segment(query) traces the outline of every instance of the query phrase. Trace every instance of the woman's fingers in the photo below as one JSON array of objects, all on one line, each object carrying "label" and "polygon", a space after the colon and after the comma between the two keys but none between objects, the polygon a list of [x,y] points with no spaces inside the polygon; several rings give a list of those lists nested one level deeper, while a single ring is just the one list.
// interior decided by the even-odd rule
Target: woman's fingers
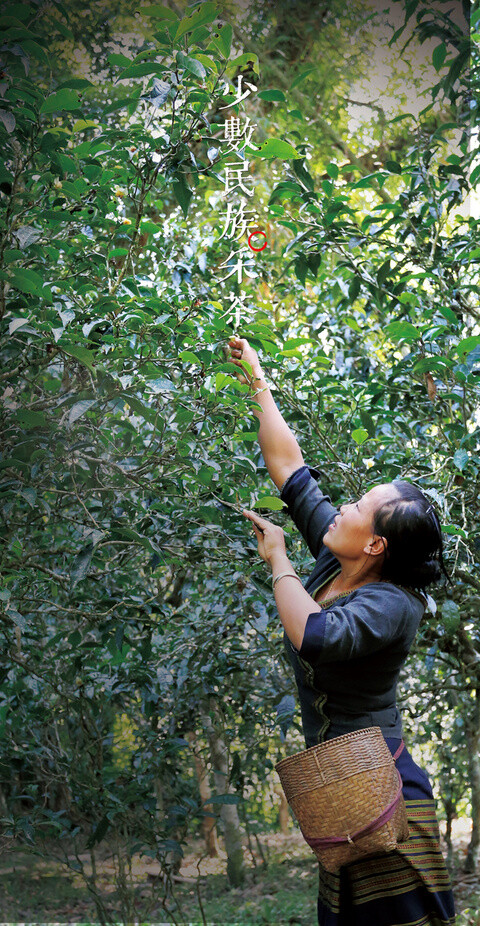
[{"label": "woman's fingers", "polygon": [[270,522],[251,511],[246,509],[241,512],[248,518],[259,525],[264,527],[269,525]]},{"label": "woman's fingers", "polygon": [[236,355],[241,355],[246,345],[245,344],[242,339],[234,338],[230,338],[228,344],[230,351]]},{"label": "woman's fingers", "polygon": [[259,516],[250,510],[244,509],[241,513],[250,520],[253,526],[258,545],[259,552],[263,559],[268,563],[271,557],[275,551],[285,551],[285,546],[284,533],[282,528],[274,524],[270,521]]},{"label": "woman's fingers", "polygon": [[262,532],[271,525],[271,522],[266,519],[262,518],[251,511],[245,509],[241,512],[254,523],[254,526],[258,526],[262,531]]},{"label": "woman's fingers", "polygon": [[233,336],[229,339],[228,346],[228,359],[240,369],[237,375],[237,377],[241,383],[246,383],[250,382],[251,376],[250,370],[251,366],[251,362],[243,355],[248,346],[248,342],[244,339],[237,338]]}]

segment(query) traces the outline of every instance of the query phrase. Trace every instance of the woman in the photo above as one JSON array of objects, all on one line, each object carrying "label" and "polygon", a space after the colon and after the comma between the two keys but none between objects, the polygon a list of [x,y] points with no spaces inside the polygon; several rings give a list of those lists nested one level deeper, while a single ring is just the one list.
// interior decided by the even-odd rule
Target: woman
[{"label": "woman", "polygon": [[[286,553],[283,530],[252,511],[242,512],[252,523],[261,557],[270,565],[276,605],[285,631],[286,649],[295,674],[307,747],[357,729],[379,725],[393,757],[402,745],[402,725],[395,698],[398,675],[411,646],[427,602],[421,590],[439,578],[443,568],[441,527],[431,504],[414,485],[401,481],[375,486],[357,500],[336,509],[316,485],[317,471],[305,465],[298,443],[275,404],[255,351],[246,340],[234,337],[229,342],[230,359],[244,371],[238,377],[250,382],[255,399],[262,408],[254,411],[260,422],[258,437],[265,464],[316,562],[304,587]],[[402,779],[411,837],[394,852],[344,866],[336,875],[319,866],[318,922],[324,926],[442,926],[454,923],[454,905],[448,875],[440,849],[434,800],[429,780],[404,747],[395,762]]]}]

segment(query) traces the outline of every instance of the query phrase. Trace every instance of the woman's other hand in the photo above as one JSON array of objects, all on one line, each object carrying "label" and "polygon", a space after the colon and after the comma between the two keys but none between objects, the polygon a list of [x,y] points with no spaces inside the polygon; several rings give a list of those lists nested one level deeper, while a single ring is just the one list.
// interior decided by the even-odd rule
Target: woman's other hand
[{"label": "woman's other hand", "polygon": [[259,554],[264,561],[271,565],[276,558],[281,557],[286,557],[286,549],[285,545],[284,532],[282,528],[265,519],[260,517],[250,510],[243,510],[242,514],[252,522],[255,533],[258,543],[258,550]]},{"label": "woman's other hand", "polygon": [[[250,345],[247,339],[232,336],[229,341],[227,346],[228,354],[228,359],[245,372],[237,374],[239,381],[245,383],[250,383],[254,380],[263,379],[263,373],[260,366],[258,355],[254,348]],[[249,363],[251,370],[251,375],[248,367],[243,367],[243,362]]]}]

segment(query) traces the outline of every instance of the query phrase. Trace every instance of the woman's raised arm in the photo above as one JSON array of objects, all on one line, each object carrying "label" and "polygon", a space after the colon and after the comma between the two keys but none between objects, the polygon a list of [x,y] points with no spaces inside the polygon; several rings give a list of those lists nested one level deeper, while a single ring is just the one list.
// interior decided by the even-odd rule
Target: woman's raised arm
[{"label": "woman's raised arm", "polygon": [[254,409],[254,413],[260,423],[258,438],[263,457],[270,476],[278,489],[295,470],[304,465],[304,459],[297,440],[281,414],[274,400],[261,368],[257,353],[244,338],[232,337],[229,342],[230,360],[246,372],[241,361],[246,361],[252,369],[251,377],[239,374],[239,379],[245,382],[251,382],[256,399],[262,410]]}]

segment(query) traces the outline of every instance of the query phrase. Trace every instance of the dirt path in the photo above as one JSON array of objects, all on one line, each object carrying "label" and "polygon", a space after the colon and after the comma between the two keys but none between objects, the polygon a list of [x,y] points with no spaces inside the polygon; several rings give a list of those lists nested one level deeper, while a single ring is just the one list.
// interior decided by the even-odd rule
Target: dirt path
[{"label": "dirt path", "polygon": [[[209,897],[209,909],[219,909],[214,920],[228,926],[229,909],[249,909],[247,923],[269,923],[280,926],[282,920],[265,918],[265,903],[280,881],[284,883],[286,893],[293,902],[298,891],[298,908],[311,912],[311,901],[315,894],[315,861],[298,831],[285,836],[278,834],[265,834],[260,837],[269,868],[263,869],[261,854],[255,854],[253,860],[246,847],[247,877],[244,887],[234,892],[229,889],[225,878],[226,858],[224,851],[215,859],[201,858],[202,843],[197,841],[186,851],[181,868],[173,883],[173,891],[181,903],[182,908],[193,913],[191,920],[201,921],[197,900],[197,889],[200,876],[203,895]],[[92,898],[81,875],[54,862],[36,857],[18,847],[2,854],[0,861],[0,920],[4,923],[54,922],[58,923],[95,922],[99,919]],[[454,859],[452,878],[460,926],[480,926],[480,873],[466,876],[462,870],[466,855],[469,837],[469,820],[455,822],[453,833]],[[159,902],[164,894],[164,885],[158,864],[151,860],[135,856],[132,861],[132,882],[135,887],[139,908],[151,898],[152,906],[146,922],[166,921],[166,908]],[[119,909],[114,859],[106,857],[98,859],[98,887],[110,912]],[[80,855],[87,876],[91,875],[90,856]],[[310,924],[311,916],[307,913],[296,921]]]}]

